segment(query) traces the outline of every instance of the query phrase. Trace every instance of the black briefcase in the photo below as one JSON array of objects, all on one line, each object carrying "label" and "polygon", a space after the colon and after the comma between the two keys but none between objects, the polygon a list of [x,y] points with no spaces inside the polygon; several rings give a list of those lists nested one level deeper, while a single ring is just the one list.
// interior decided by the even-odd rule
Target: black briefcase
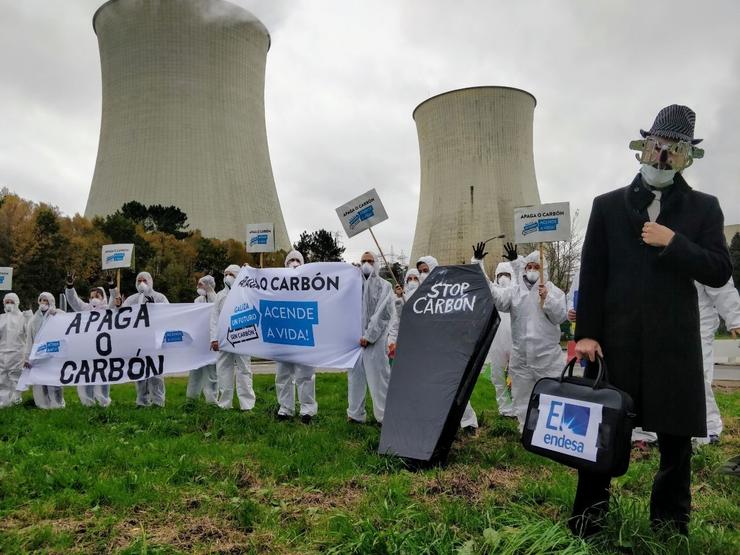
[{"label": "black briefcase", "polygon": [[573,358],[565,367],[559,378],[543,378],[536,383],[531,394],[521,441],[525,449],[574,468],[610,475],[614,477],[623,475],[628,470],[631,444],[631,437],[635,416],[633,400],[628,394],[608,384],[607,368],[604,360],[598,357],[598,373],[595,380],[573,376],[573,369],[577,359]]}]

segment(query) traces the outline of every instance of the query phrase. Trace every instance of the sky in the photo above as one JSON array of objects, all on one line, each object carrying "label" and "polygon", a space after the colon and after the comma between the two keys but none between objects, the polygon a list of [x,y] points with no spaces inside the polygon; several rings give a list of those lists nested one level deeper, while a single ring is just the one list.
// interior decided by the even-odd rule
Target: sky
[{"label": "sky", "polygon": [[[569,201],[585,228],[593,196],[628,184],[640,167],[626,144],[651,124],[659,108],[675,103],[688,105],[697,112],[696,137],[703,138],[706,155],[683,174],[693,187],[719,197],[727,224],[740,223],[740,1],[699,2],[682,0],[642,2],[455,0],[233,0],[259,18],[270,31],[272,41],[267,60],[265,100],[268,140],[276,186],[292,242],[305,230],[342,230],[333,209],[374,186],[382,199],[390,218],[374,229],[384,250],[410,255],[419,196],[419,155],[413,108],[432,95],[467,86],[500,85],[525,89],[538,98],[534,118],[534,160],[542,202]],[[0,184],[26,198],[56,205],[66,215],[84,211],[96,158],[101,111],[99,55],[90,19],[102,0],[0,0]],[[373,245],[368,233],[344,240],[349,260]]]}]

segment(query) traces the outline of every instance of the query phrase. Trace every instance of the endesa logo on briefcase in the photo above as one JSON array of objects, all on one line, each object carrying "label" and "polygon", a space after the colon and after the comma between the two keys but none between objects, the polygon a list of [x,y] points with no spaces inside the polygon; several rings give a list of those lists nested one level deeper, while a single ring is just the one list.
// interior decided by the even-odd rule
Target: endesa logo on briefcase
[{"label": "endesa logo on briefcase", "polygon": [[596,461],[598,433],[602,418],[602,405],[578,400],[544,394],[540,394],[539,401],[539,413],[536,427],[532,436],[531,445],[590,461]]}]

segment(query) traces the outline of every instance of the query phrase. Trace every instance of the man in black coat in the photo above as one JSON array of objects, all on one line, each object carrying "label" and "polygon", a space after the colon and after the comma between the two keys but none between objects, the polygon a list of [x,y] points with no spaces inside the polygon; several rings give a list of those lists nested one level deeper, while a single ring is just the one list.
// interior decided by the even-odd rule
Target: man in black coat
[{"label": "man in black coat", "polygon": [[[640,131],[646,140],[632,143],[631,148],[642,150],[640,172],[628,186],[595,198],[582,251],[576,341],[576,353],[593,361],[598,353],[606,358],[610,383],[632,395],[637,411],[637,425],[657,433],[661,466],[653,482],[649,516],[655,529],[666,524],[687,535],[691,499],[690,490],[691,436],[706,436],[705,406],[698,306],[694,281],[718,288],[728,281],[732,268],[723,231],[723,215],[716,197],[692,190],[679,172],[702,154],[694,137],[695,112],[684,106],[672,105],[660,111],[650,131]],[[580,471],[572,518],[568,521],[573,532],[586,537],[599,531],[608,506],[610,476]]]}]

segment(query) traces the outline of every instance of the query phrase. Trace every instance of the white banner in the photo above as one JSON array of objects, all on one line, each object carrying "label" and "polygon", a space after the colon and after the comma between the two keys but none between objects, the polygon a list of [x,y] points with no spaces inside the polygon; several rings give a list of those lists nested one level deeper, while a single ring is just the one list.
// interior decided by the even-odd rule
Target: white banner
[{"label": "white banner", "polygon": [[591,461],[596,461],[598,432],[602,419],[602,405],[594,403],[544,394],[540,394],[538,420],[532,438],[532,445],[549,450]]},{"label": "white banner", "polygon": [[299,363],[317,367],[344,368],[353,367],[361,351],[359,343],[362,334],[361,319],[362,277],[358,269],[349,264],[327,262],[307,264],[296,268],[274,268],[262,269],[243,267],[224,304],[218,323],[219,346],[221,350],[279,361]]},{"label": "white banner", "polygon": [[274,227],[272,223],[265,223],[261,224],[247,224],[246,251],[252,253],[270,252],[274,252]]},{"label": "white banner", "polygon": [[571,225],[569,203],[564,202],[521,207],[514,208],[515,243],[530,243],[564,241],[570,240],[570,223]]},{"label": "white banner", "polygon": [[0,291],[8,291],[12,290],[13,267],[0,267]]},{"label": "white banner", "polygon": [[212,305],[207,303],[187,304],[145,304],[113,309],[68,313],[59,312],[47,320],[37,335],[30,355],[31,369],[23,373],[18,388],[23,390],[29,385],[58,385],[113,384],[140,380],[154,376],[188,371],[215,362],[216,353],[210,350],[209,324]]},{"label": "white banner", "polygon": [[344,229],[348,237],[352,237],[369,228],[379,223],[388,219],[388,217],[383,205],[375,189],[372,189],[366,193],[337,208],[336,212],[340,219]]},{"label": "white banner", "polygon": [[134,244],[112,244],[102,246],[102,269],[105,270],[123,268],[128,268],[132,266],[134,248]]}]

